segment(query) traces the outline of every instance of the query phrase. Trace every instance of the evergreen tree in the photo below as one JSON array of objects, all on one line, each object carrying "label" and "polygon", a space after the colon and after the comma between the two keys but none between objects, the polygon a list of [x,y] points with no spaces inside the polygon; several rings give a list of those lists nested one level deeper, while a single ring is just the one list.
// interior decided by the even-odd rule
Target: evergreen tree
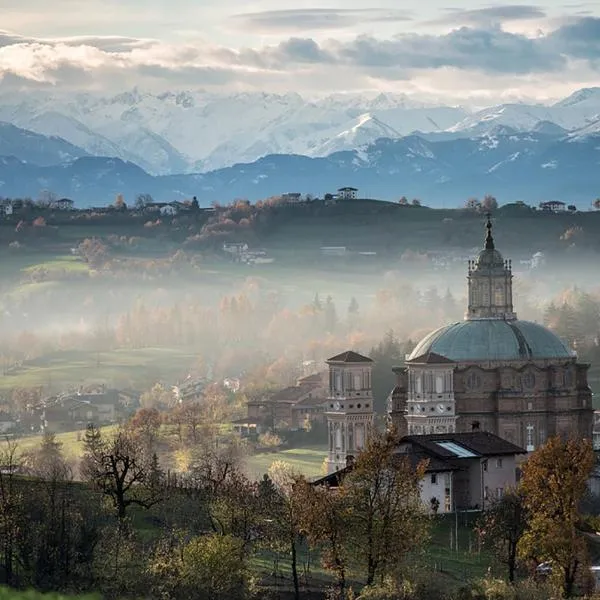
[{"label": "evergreen tree", "polygon": [[337,323],[337,316],[335,306],[332,298],[328,295],[324,308],[324,324],[326,332],[332,333],[335,331]]}]

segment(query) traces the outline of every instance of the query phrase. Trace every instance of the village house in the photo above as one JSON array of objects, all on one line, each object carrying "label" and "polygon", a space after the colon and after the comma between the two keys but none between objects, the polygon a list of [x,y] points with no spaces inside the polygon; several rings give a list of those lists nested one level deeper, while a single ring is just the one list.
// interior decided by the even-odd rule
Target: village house
[{"label": "village house", "polygon": [[566,203],[559,201],[548,201],[544,202],[541,202],[539,206],[540,209],[545,212],[553,212],[555,213],[560,212],[564,212],[566,208]]},{"label": "village house", "polygon": [[339,200],[353,200],[357,199],[358,189],[351,187],[343,187],[338,189],[337,198]]},{"label": "village house", "polygon": [[132,407],[127,409],[118,390],[101,388],[87,393],[81,392],[67,393],[44,400],[40,406],[33,411],[39,415],[39,427],[42,431],[61,432],[85,427],[89,424],[100,426],[116,423],[132,411]]},{"label": "village house", "polygon": [[260,433],[266,430],[297,430],[306,428],[309,424],[325,422],[324,404],[327,393],[326,373],[317,373],[297,379],[296,385],[287,387],[272,394],[259,399],[249,401],[247,405],[247,416],[232,423],[235,430],[242,434],[253,433]]},{"label": "village house", "polygon": [[70,199],[66,198],[61,198],[61,199],[54,201],[51,206],[52,209],[67,211],[68,210],[72,210],[74,207],[74,201]]},{"label": "village house", "polygon": [[[414,468],[422,461],[427,461],[426,472],[421,482],[420,497],[427,509],[437,513],[445,513],[468,510],[483,510],[495,500],[501,498],[507,489],[515,487],[517,480],[517,457],[526,454],[525,450],[489,432],[478,431],[474,432],[404,436],[398,444],[398,457],[406,457]],[[345,476],[353,469],[354,457],[348,456],[346,467],[313,482],[314,485],[339,486]]]},{"label": "village house", "polygon": [[16,428],[17,424],[17,420],[13,416],[6,412],[2,411],[0,413],[0,434],[4,434],[8,433],[12,431]]}]

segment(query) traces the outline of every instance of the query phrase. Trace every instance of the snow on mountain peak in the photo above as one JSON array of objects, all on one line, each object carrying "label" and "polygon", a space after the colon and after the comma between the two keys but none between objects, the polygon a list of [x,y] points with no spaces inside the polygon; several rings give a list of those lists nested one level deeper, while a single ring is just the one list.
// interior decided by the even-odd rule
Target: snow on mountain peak
[{"label": "snow on mountain peak", "polygon": [[600,88],[586,88],[551,106],[512,103],[489,107],[472,113],[462,107],[427,104],[409,95],[377,91],[338,93],[308,101],[297,93],[242,92],[233,94],[220,94],[197,89],[164,91],[159,94],[135,88],[115,95],[105,97],[99,93],[63,94],[44,92],[22,94],[0,94],[0,119],[43,135],[58,136],[93,155],[115,156],[135,162],[153,174],[211,170],[241,162],[250,162],[272,153],[323,156],[337,151],[354,149],[382,138],[396,139],[417,132],[451,138],[472,138],[490,133],[491,137],[519,132],[530,132],[559,136],[572,130],[582,136],[600,116]]}]

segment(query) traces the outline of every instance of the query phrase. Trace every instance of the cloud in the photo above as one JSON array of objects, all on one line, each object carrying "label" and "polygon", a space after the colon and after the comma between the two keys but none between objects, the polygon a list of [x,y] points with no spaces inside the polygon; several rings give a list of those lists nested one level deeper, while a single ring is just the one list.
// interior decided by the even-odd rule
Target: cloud
[{"label": "cloud", "polygon": [[290,37],[278,43],[255,47],[231,48],[200,41],[184,44],[167,43],[156,40],[115,36],[92,36],[56,39],[32,39],[8,32],[0,32],[0,78],[4,77],[3,83],[31,81],[36,86],[62,86],[70,89],[140,85],[193,86],[270,89],[277,86],[303,90],[302,86],[331,86],[329,90],[355,88],[361,85],[385,86],[399,80],[409,82],[428,73],[444,72],[477,74],[478,78],[492,79],[550,77],[571,81],[576,75],[573,65],[589,74],[600,71],[600,18],[584,17],[563,24],[550,33],[533,37],[503,30],[500,26],[486,27],[460,27],[444,34],[402,33],[388,40],[364,35],[353,38],[327,39],[317,41],[310,37]]},{"label": "cloud", "polygon": [[497,5],[478,9],[468,10],[448,9],[448,15],[430,22],[438,24],[452,24],[482,26],[499,25],[508,21],[516,21],[542,19],[546,17],[546,14],[540,7],[532,5]]},{"label": "cloud", "polygon": [[304,32],[310,31],[344,29],[363,23],[392,22],[411,21],[411,13],[402,10],[377,8],[363,9],[341,9],[310,8],[306,9],[298,9],[276,10],[233,15],[229,20],[235,27],[260,33]]},{"label": "cloud", "polygon": [[600,18],[590,17],[585,17],[564,25],[550,34],[547,39],[547,45],[556,48],[559,52],[572,57],[593,60],[600,60]]}]

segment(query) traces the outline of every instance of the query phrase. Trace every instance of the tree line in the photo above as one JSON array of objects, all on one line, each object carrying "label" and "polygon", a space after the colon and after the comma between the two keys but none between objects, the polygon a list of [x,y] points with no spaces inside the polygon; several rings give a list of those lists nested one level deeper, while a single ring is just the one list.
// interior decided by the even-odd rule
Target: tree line
[{"label": "tree line", "polygon": [[569,597],[589,589],[589,555],[582,504],[594,459],[590,442],[554,438],[527,458],[518,489],[510,490],[481,516],[477,531],[483,543],[507,568],[507,575],[450,587],[430,573],[424,555],[438,518],[420,499],[420,486],[428,461],[414,462],[397,452],[398,440],[393,432],[372,434],[365,449],[336,485],[312,483],[285,463],[276,461],[259,481],[246,477],[240,453],[234,446],[198,445],[188,467],[177,475],[163,470],[142,423],[133,423],[118,429],[100,431],[91,426],[86,431],[81,462],[76,468],[69,464],[55,438],[48,433],[38,449],[21,454],[13,443],[4,444],[0,474],[0,577],[7,586],[67,592],[101,592],[105,598],[190,598],[241,599],[274,597],[272,574],[258,566],[267,562],[287,565],[279,592],[297,600],[314,591],[339,599],[460,600]]}]

